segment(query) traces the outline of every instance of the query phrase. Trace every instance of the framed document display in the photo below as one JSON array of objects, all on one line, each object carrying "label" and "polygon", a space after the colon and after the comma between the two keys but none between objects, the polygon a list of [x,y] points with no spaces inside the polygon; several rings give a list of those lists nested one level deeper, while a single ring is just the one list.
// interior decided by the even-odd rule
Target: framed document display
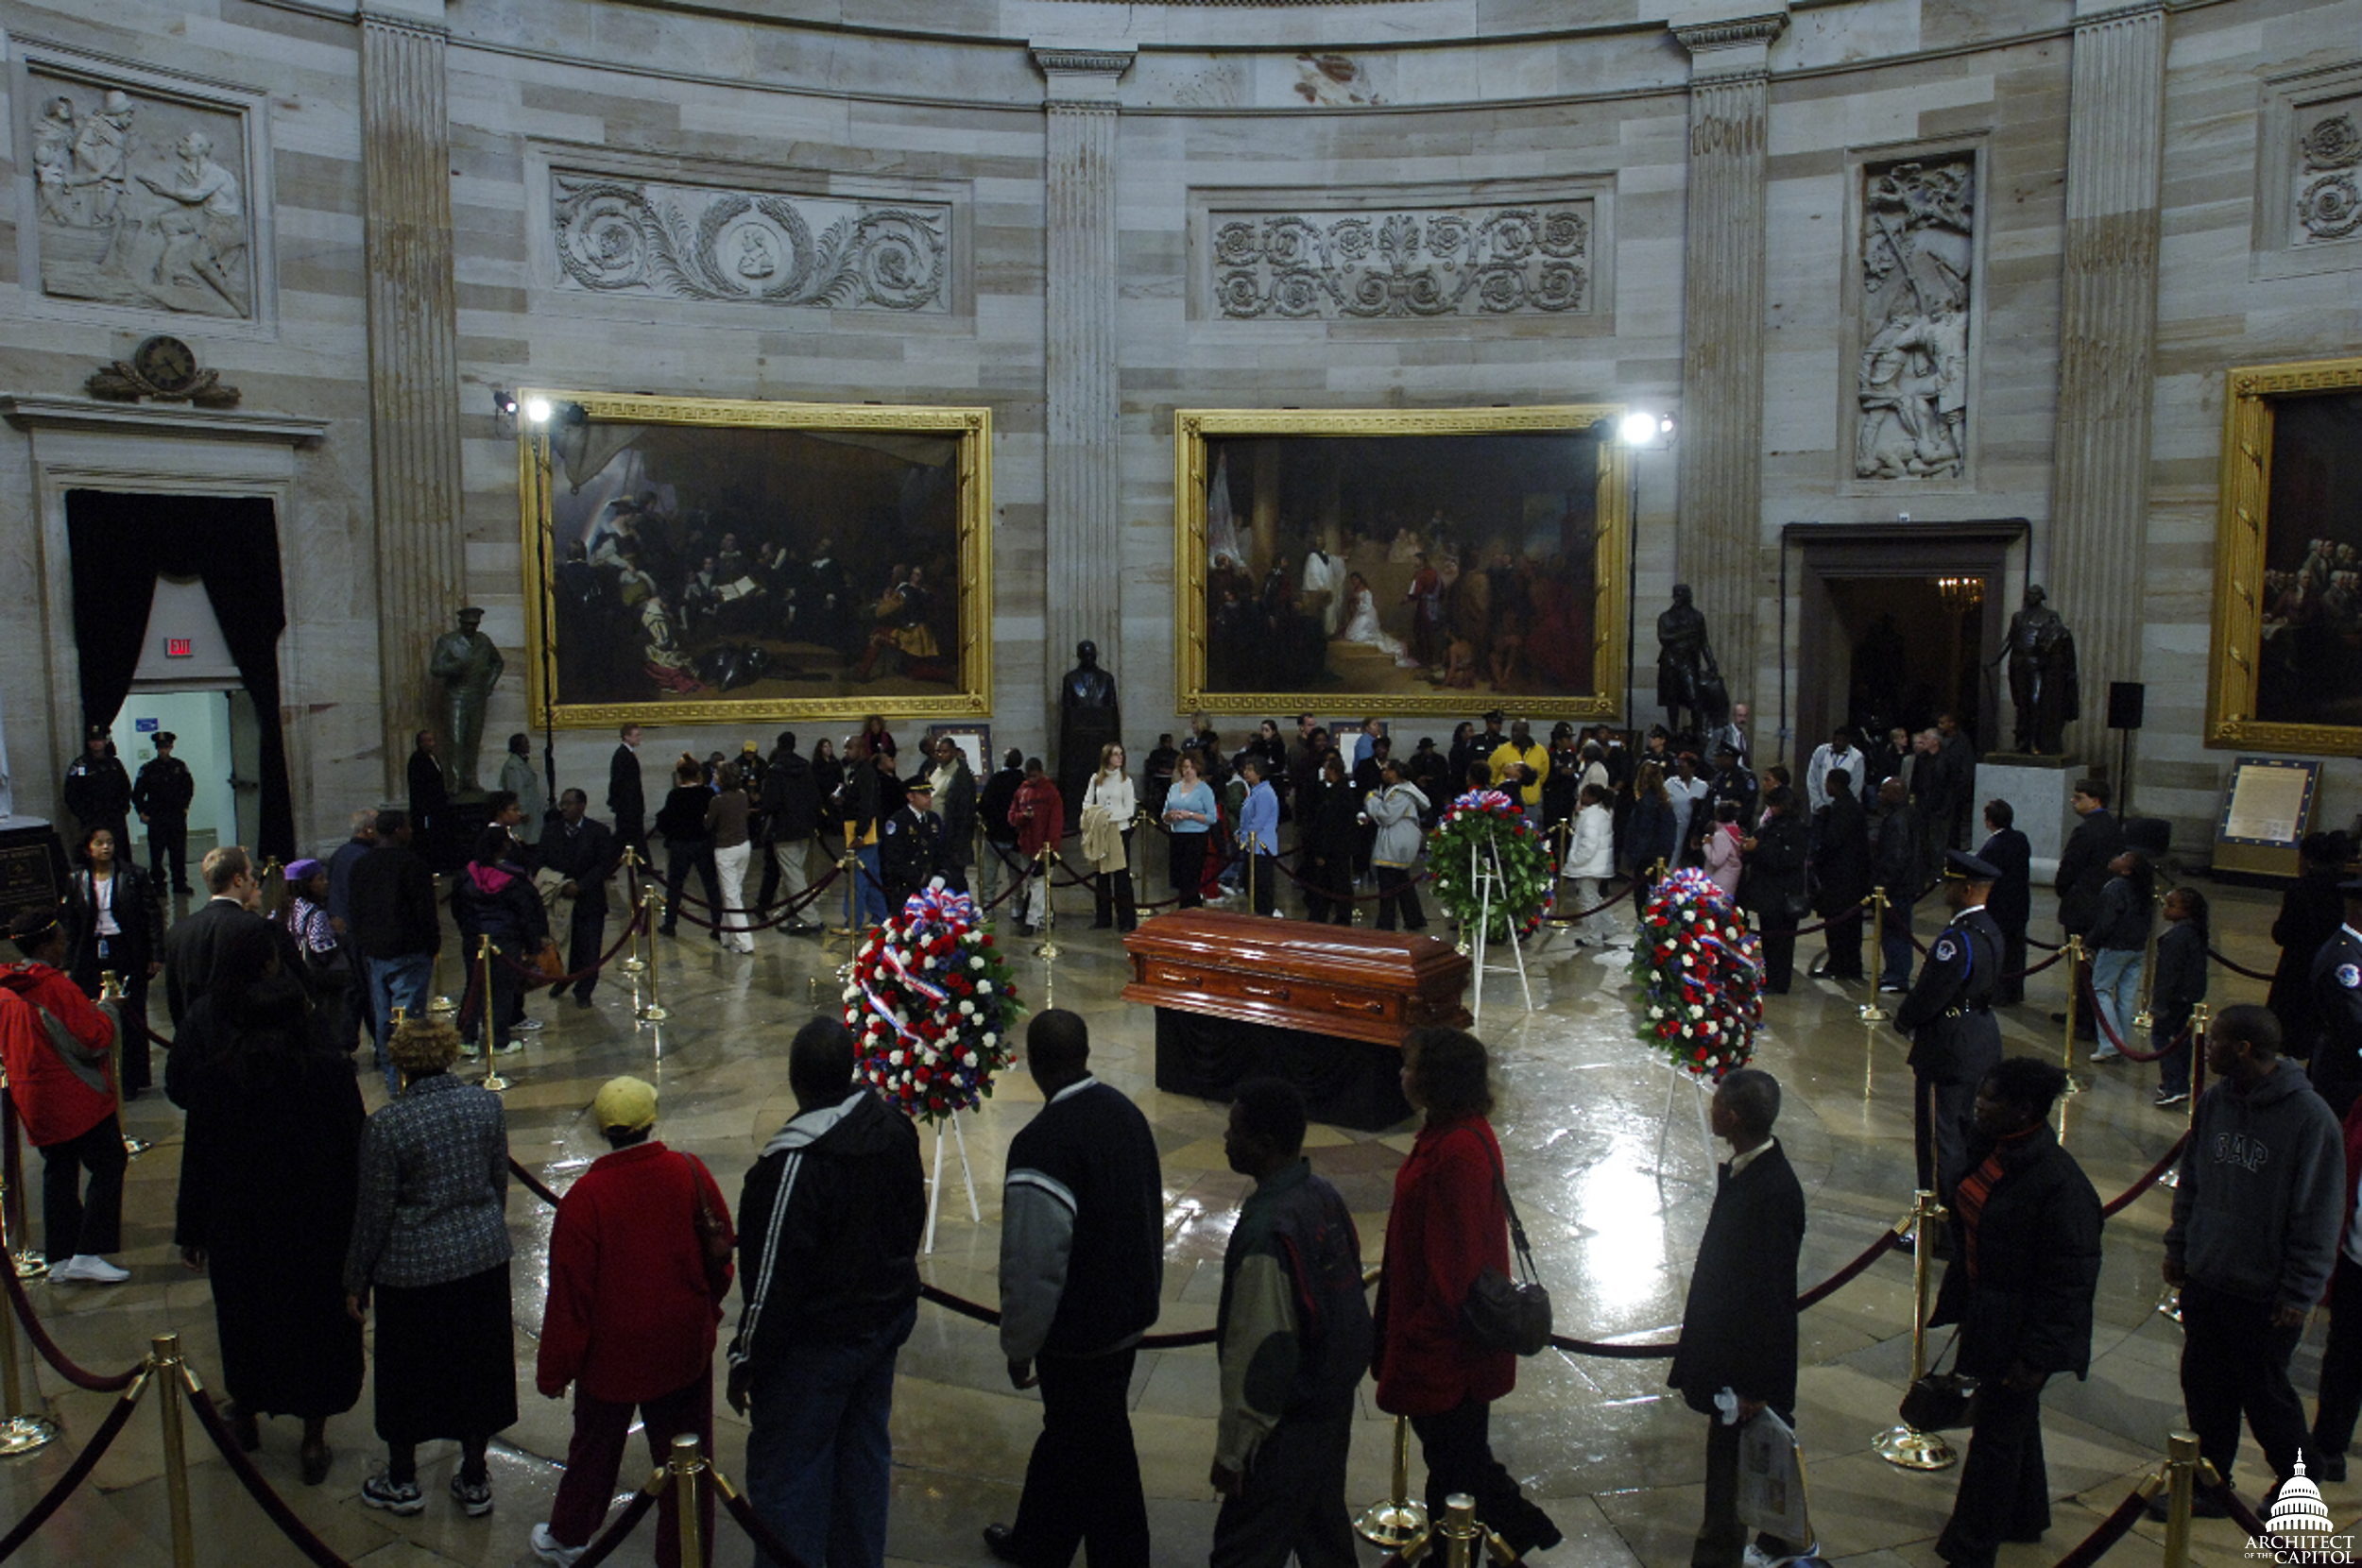
[{"label": "framed document display", "polygon": [[2216,870],[2292,878],[2298,872],[2298,846],[2308,828],[2322,764],[2314,760],[2240,757],[2234,761],[2215,839],[2213,860]]}]

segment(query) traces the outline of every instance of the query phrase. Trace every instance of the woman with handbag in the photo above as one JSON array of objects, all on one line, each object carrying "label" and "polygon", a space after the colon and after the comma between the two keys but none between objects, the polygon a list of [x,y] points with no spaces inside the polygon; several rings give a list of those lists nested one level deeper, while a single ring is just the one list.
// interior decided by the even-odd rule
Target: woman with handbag
[{"label": "woman with handbag", "polygon": [[2061,1066],[2037,1058],[2012,1056],[1988,1073],[1978,1090],[1966,1173],[1954,1191],[1949,1223],[1952,1253],[1929,1325],[1958,1324],[1958,1373],[1977,1381],[1969,1440],[1953,1513],[1936,1546],[1950,1568],[1993,1568],[2000,1542],[2039,1541],[2050,1524],[2050,1501],[2039,1419],[2041,1391],[2051,1374],[2086,1375],[2090,1356],[2094,1299],[2102,1260],[2099,1199],[2078,1164],[2061,1146],[2045,1118],[2068,1081]]},{"label": "woman with handbag", "polygon": [[1740,841],[1744,858],[1743,904],[1758,917],[1764,963],[1763,990],[1775,995],[1787,995],[1790,989],[1796,932],[1809,907],[1807,874],[1810,831],[1796,817],[1794,793],[1782,785],[1770,791],[1764,801],[1765,817],[1751,836]]},{"label": "woman with handbag", "polygon": [[[593,1118],[611,1149],[576,1180],[558,1205],[550,1239],[549,1289],[536,1363],[536,1387],[551,1400],[574,1388],[573,1432],[548,1522],[534,1526],[531,1547],[546,1562],[571,1561],[597,1533],[612,1498],[636,1409],[655,1462],[663,1464],[675,1435],[693,1432],[709,1453],[712,1447],[712,1358],[724,1301],[731,1282],[734,1238],[726,1200],[702,1162],[653,1139],[659,1092],[638,1077],[619,1077],[603,1085],[592,1104]],[[656,1558],[660,1568],[678,1568],[677,1512],[668,1507],[659,1521]],[[703,1495],[703,1540],[712,1540],[712,1494]]]},{"label": "woman with handbag", "polygon": [[1413,1031],[1404,1041],[1403,1088],[1425,1118],[1410,1156],[1397,1172],[1387,1229],[1384,1270],[1376,1303],[1377,1340],[1372,1363],[1380,1409],[1409,1418],[1421,1441],[1429,1473],[1426,1497],[1430,1518],[1443,1519],[1447,1496],[1464,1491],[1475,1499],[1477,1517],[1520,1556],[1558,1544],[1563,1534],[1548,1514],[1526,1499],[1489,1444],[1489,1406],[1515,1388],[1516,1353],[1480,1342],[1468,1320],[1472,1296],[1497,1295],[1509,1277],[1511,1216],[1498,1144],[1487,1118],[1493,1103],[1485,1046],[1463,1031],[1431,1027]]}]

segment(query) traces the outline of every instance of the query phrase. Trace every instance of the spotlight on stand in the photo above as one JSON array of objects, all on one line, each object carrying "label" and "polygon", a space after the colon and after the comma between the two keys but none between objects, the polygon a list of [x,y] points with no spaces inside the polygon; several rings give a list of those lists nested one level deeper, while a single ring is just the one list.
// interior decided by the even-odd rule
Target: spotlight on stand
[{"label": "spotlight on stand", "polygon": [[517,398],[505,388],[494,387],[491,391],[491,397],[496,415],[503,417],[513,418],[517,415],[519,407]]},{"label": "spotlight on stand", "polygon": [[532,397],[523,403],[523,413],[526,419],[536,425],[545,424],[551,418],[553,407],[549,400],[539,397]]},{"label": "spotlight on stand", "polygon": [[1669,414],[1656,414],[1636,410],[1624,415],[1617,427],[1618,437],[1625,446],[1636,448],[1669,444],[1675,433],[1675,421]]}]

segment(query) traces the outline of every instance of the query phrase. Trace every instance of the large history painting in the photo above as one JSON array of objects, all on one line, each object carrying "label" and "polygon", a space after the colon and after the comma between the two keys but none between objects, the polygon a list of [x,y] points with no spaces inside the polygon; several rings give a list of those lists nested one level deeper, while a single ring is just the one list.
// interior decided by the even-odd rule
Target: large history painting
[{"label": "large history painting", "polygon": [[2362,750],[2362,358],[2237,368],[2230,372],[2221,492],[2208,743],[2341,756]]},{"label": "large history painting", "polygon": [[1463,712],[1499,702],[1572,719],[1614,717],[1619,707],[1626,652],[1627,456],[1606,434],[1619,407],[1601,405],[1410,411],[1184,410],[1176,414],[1176,687],[1182,710],[1264,711],[1318,707],[1401,713]]},{"label": "large history painting", "polygon": [[553,411],[545,424],[520,419],[532,704],[558,725],[987,712],[990,679],[989,412],[979,408],[880,407],[530,391],[517,395],[525,409],[545,399]]}]

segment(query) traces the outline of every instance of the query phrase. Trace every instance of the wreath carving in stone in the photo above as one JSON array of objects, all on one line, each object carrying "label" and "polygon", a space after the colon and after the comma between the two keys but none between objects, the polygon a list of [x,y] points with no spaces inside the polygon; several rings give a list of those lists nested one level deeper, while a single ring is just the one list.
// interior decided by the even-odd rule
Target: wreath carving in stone
[{"label": "wreath carving in stone", "polygon": [[2351,111],[2321,118],[2299,135],[2299,150],[2302,162],[2301,186],[2296,206],[2305,241],[2331,241],[2351,238],[2362,228],[2362,184],[2357,184],[2356,166],[2362,164],[2362,134]]},{"label": "wreath carving in stone", "polygon": [[1592,203],[1582,201],[1551,206],[1391,212],[1384,214],[1212,213],[1213,306],[1222,317],[1367,319],[1589,311]]},{"label": "wreath carving in stone", "polygon": [[556,256],[565,280],[580,289],[608,294],[652,294],[700,300],[907,312],[944,310],[950,293],[949,207],[941,204],[893,204],[687,187],[553,171],[553,228]]}]

